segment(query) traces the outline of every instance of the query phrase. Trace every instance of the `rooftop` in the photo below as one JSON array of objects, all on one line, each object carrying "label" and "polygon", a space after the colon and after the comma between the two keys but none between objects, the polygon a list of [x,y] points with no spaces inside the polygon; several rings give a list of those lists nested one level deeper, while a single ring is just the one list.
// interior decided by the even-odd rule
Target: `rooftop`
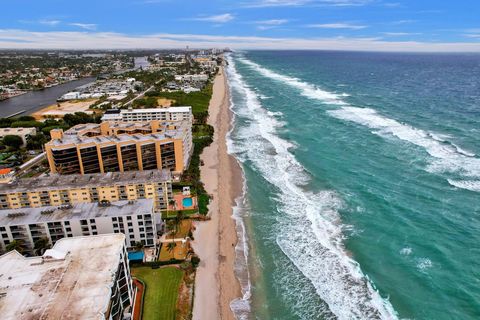
[{"label": "rooftop", "polygon": [[107,311],[110,300],[111,290],[120,260],[119,256],[124,247],[125,237],[122,233],[84,237],[66,238],[57,241],[53,248],[42,257],[25,258],[14,250],[0,257],[0,313],[4,319],[104,319],[103,314]]},{"label": "rooftop", "polygon": [[112,202],[107,205],[102,205],[98,203],[80,203],[72,205],[52,206],[48,206],[32,208],[5,209],[1,211],[0,218],[0,226],[13,225],[21,225],[43,223],[56,221],[88,219],[103,217],[113,217],[136,214],[143,214],[152,213],[154,208],[154,199],[139,199],[134,201],[125,200]]},{"label": "rooftop", "polygon": [[193,107],[187,106],[174,106],[176,107],[159,108],[155,108],[135,109],[119,109],[119,113],[125,114],[134,113],[146,113],[167,112],[171,113],[182,112],[191,112],[192,108]]},{"label": "rooftop", "polygon": [[32,127],[28,127],[24,128],[23,127],[20,127],[16,128],[0,128],[0,133],[5,133],[18,134],[22,133],[29,134],[34,133],[36,132],[36,128]]},{"label": "rooftop", "polygon": [[68,175],[51,174],[50,176],[38,178],[19,179],[7,184],[0,184],[0,194],[4,193],[23,192],[40,191],[57,190],[61,189],[63,190],[75,188],[82,188],[118,185],[130,185],[151,182],[166,182],[172,179],[170,170],[145,170],[146,171],[115,172],[111,172],[104,174],[88,174],[82,175],[78,174]]},{"label": "rooftop", "polygon": [[152,131],[151,122],[147,121],[140,122],[123,122],[125,121],[115,122],[107,121],[111,131],[117,133],[101,134],[101,125],[93,123],[81,124],[75,126],[64,132],[62,139],[53,139],[46,145],[59,146],[67,144],[108,143],[108,142],[117,143],[123,141],[144,141],[153,140],[176,139],[182,139],[185,131],[189,128],[190,124],[186,121],[178,121],[174,123],[170,122],[161,122],[157,131],[153,133],[148,133]]}]

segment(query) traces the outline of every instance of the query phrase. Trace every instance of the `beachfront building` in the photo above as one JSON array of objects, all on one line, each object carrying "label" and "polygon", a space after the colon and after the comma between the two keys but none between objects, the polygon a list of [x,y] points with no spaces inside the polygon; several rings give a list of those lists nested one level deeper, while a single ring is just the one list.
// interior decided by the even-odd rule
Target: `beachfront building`
[{"label": "beachfront building", "polygon": [[[67,175],[60,175],[56,174],[40,178],[34,178],[20,179],[14,180],[7,184],[0,184],[0,209],[36,208],[46,206],[53,206],[72,205],[104,201],[111,201],[149,199],[153,199],[155,211],[166,210],[169,202],[172,198],[172,178],[169,170],[147,170],[119,173],[121,172],[103,174]],[[0,211],[1,216],[4,211]]]},{"label": "beachfront building", "polygon": [[23,141],[23,145],[25,146],[27,142],[27,137],[32,135],[36,135],[36,128],[32,127],[22,128],[18,127],[20,128],[0,128],[0,139],[4,139],[3,138],[8,135],[13,135],[21,137]]},{"label": "beachfront building", "polygon": [[9,168],[2,168],[4,169],[0,169],[0,184],[7,183],[11,182],[13,180],[15,171],[13,169]]},{"label": "beachfront building", "polygon": [[206,74],[186,74],[182,75],[175,75],[174,79],[177,81],[187,81],[192,82],[196,81],[200,82],[204,82],[208,80],[208,75]]},{"label": "beachfront building", "polygon": [[54,244],[60,239],[73,237],[117,233],[125,234],[127,247],[134,247],[138,242],[146,246],[155,246],[157,227],[156,222],[161,223],[160,214],[155,214],[153,200],[148,198],[139,200],[127,200],[112,202],[104,201],[96,203],[82,203],[73,205],[51,206],[32,208],[8,209],[0,211],[0,249],[5,251],[8,245],[14,241],[21,243],[24,252],[33,253],[39,241],[48,240],[48,244]]},{"label": "beachfront building", "polygon": [[51,172],[61,174],[79,174],[133,171],[139,170],[168,169],[179,175],[188,166],[192,150],[192,145],[191,123],[187,121],[163,122],[154,120],[142,122],[105,121],[100,124],[91,123],[74,126],[65,132],[61,129],[51,129],[52,140],[45,145],[45,149]]},{"label": "beachfront building", "polygon": [[133,304],[134,294],[125,244],[125,236],[121,234],[112,234],[87,237],[66,238],[58,241],[53,248],[46,251],[43,256],[26,258],[14,250],[0,256],[0,310],[1,318],[5,320],[28,319],[81,319],[102,320],[106,319],[117,320],[124,319],[124,316]]},{"label": "beachfront building", "polygon": [[137,109],[115,109],[107,110],[103,116],[101,121],[125,121],[129,122],[158,120],[161,121],[187,121],[192,123],[193,119],[192,111],[192,107],[188,106],[180,106],[178,107],[159,108]]}]

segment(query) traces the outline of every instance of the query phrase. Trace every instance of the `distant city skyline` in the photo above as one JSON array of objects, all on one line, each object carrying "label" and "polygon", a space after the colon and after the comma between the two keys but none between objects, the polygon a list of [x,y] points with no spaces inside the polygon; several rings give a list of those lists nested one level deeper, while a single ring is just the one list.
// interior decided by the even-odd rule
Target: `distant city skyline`
[{"label": "distant city skyline", "polygon": [[478,18],[480,3],[472,1],[356,0],[247,0],[234,2],[225,0],[199,1],[148,0],[93,1],[89,0],[77,2],[47,0],[41,1],[22,0],[13,2],[5,0],[2,4],[2,18],[0,22],[0,48],[93,49],[178,48],[188,46],[192,48],[211,47],[229,47],[235,49],[296,49],[407,51],[459,51],[480,52],[480,22]]}]

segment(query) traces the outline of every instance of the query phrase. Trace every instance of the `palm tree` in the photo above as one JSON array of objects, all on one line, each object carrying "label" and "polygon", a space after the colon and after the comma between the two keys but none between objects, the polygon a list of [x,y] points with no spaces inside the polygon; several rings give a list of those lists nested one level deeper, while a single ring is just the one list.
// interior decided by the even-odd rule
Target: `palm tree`
[{"label": "palm tree", "polygon": [[12,251],[15,250],[21,254],[24,250],[24,244],[22,240],[13,240],[13,241],[9,243],[6,247],[7,252],[8,251]]},{"label": "palm tree", "polygon": [[169,215],[169,209],[171,206],[174,211],[176,208],[176,203],[174,199],[170,199],[172,200],[169,200],[168,204],[170,205],[168,206],[167,207],[167,218]]},{"label": "palm tree", "polygon": [[139,241],[135,243],[135,246],[136,250],[140,251],[142,250],[144,246],[142,242]]},{"label": "palm tree", "polygon": [[46,237],[38,239],[34,242],[34,246],[35,252],[37,255],[42,255],[46,249],[50,248],[50,246],[49,239]]},{"label": "palm tree", "polygon": [[181,225],[183,218],[184,220],[184,215],[182,211],[177,211],[177,215],[175,217],[175,234],[177,234]]},{"label": "palm tree", "polygon": [[[167,251],[171,253],[171,255],[174,251],[175,246],[176,248],[176,244],[173,240],[171,243],[170,241],[167,245]],[[172,254],[171,260],[175,259],[174,258],[174,257]]]}]

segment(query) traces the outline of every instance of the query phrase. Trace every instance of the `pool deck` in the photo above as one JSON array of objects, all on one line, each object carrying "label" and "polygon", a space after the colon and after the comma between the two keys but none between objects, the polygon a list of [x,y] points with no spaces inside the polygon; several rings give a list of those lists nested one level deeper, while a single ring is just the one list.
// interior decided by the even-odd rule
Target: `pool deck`
[{"label": "pool deck", "polygon": [[[190,195],[186,196],[181,193],[178,193],[173,195],[173,199],[175,202],[175,206],[171,206],[170,204],[168,210],[187,210],[196,209],[198,208],[197,197],[195,196]],[[188,207],[184,207],[183,204],[183,199],[185,198],[191,198],[192,200],[192,206]]]}]

